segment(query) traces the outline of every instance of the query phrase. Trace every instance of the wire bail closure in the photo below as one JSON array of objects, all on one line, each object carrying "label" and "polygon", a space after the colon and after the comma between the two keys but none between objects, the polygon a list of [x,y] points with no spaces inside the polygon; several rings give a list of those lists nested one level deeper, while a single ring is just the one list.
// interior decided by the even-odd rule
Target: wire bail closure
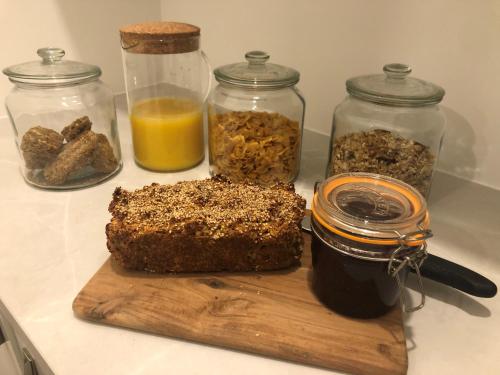
[{"label": "wire bail closure", "polygon": [[[396,279],[399,289],[399,296],[404,313],[410,313],[421,309],[425,304],[425,294],[420,268],[428,255],[427,250],[427,244],[425,240],[433,236],[431,230],[419,228],[421,230],[402,235],[397,231],[394,232],[399,236],[398,239],[400,246],[392,252],[388,265],[388,274]],[[410,268],[414,269],[417,276],[421,298],[420,304],[412,307],[408,306],[404,292],[404,281],[401,281],[399,273],[405,266],[409,266]],[[411,255],[406,255],[399,259],[398,256],[401,252],[410,248],[408,243],[416,239],[423,241],[418,250],[413,251]]]}]

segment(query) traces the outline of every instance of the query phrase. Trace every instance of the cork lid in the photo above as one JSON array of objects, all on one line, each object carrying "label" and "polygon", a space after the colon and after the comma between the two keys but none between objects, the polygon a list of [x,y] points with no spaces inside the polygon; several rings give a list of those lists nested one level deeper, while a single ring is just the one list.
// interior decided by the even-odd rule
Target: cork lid
[{"label": "cork lid", "polygon": [[120,29],[121,44],[123,49],[130,53],[145,54],[172,54],[192,52],[199,49],[200,28],[190,24],[175,22],[166,22],[158,21],[156,22],[147,22],[125,26]]}]

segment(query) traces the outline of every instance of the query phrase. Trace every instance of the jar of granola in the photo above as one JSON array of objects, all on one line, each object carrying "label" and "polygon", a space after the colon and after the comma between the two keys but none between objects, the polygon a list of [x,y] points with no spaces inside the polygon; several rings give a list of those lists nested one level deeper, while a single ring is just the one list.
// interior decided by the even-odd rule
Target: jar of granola
[{"label": "jar of granola", "polygon": [[15,65],[2,70],[15,85],[4,101],[14,130],[15,140],[19,150],[21,172],[26,182],[37,187],[52,189],[67,189],[80,188],[96,184],[105,180],[119,171],[122,165],[113,93],[99,78],[101,74],[100,68],[94,65],[63,59],[65,51],[59,48],[42,48],[37,51],[40,60]]},{"label": "jar of granola", "polygon": [[298,71],[284,66],[268,63],[269,55],[261,51],[250,51],[245,56],[247,62],[226,65],[215,69],[214,74],[218,84],[211,94],[208,113],[210,174],[224,174],[233,181],[247,181],[266,186],[279,182],[288,183],[294,181],[299,171],[301,146],[305,101],[296,86],[300,76]]},{"label": "jar of granola", "polygon": [[445,117],[438,105],[446,92],[440,87],[430,82],[410,77],[411,69],[407,64],[390,64],[383,67],[384,74],[368,75],[347,79],[346,86],[349,96],[335,109],[331,135],[330,158],[326,175],[330,176],[344,173],[359,172],[375,173],[398,179],[414,187],[425,197],[429,195],[433,171],[436,167],[445,129]]}]

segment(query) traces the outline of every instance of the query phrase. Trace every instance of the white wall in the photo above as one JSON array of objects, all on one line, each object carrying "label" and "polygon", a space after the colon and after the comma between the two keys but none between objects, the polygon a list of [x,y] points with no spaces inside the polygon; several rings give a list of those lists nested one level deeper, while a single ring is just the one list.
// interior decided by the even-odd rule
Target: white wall
[{"label": "white wall", "polygon": [[[202,27],[202,44],[214,66],[243,60],[243,53],[253,49],[263,49],[270,53],[274,62],[295,67],[303,74],[299,85],[307,100],[306,127],[329,134],[333,109],[345,96],[344,81],[358,74],[377,73],[386,62],[404,62],[412,65],[415,76],[440,84],[448,91],[442,104],[449,118],[448,132],[441,158],[440,168],[453,174],[500,189],[500,168],[496,165],[500,158],[500,108],[497,90],[500,85],[500,1],[420,0],[397,1],[343,0],[181,0],[42,0],[0,0],[0,33],[2,40],[0,55],[0,68],[37,58],[36,49],[43,46],[57,46],[66,49],[67,58],[101,65],[104,80],[116,93],[124,91],[118,29],[123,24],[157,19],[186,21]],[[0,101],[12,86],[6,76],[0,75]],[[5,116],[5,109],[0,105],[0,116]]]},{"label": "white wall", "polygon": [[265,50],[271,54],[272,61],[294,67],[300,71],[302,76],[299,86],[305,95],[307,104],[305,127],[329,134],[333,109],[345,96],[344,82],[347,78],[361,74],[380,73],[383,65],[390,62],[403,62],[412,65],[415,76],[441,85],[448,91],[442,104],[448,116],[448,131],[441,157],[440,168],[450,173],[500,189],[500,123],[500,97],[497,93],[500,86],[500,1],[420,0],[403,1],[377,0],[251,0],[162,0],[162,19],[189,22],[202,28],[202,45],[214,67],[233,62],[242,61],[244,52],[255,49]]},{"label": "white wall", "polygon": [[[39,59],[35,51],[41,47],[51,46],[63,48],[66,52],[65,58],[99,65],[103,71],[103,79],[116,93],[124,91],[119,34],[118,27],[131,23],[149,20],[157,20],[161,19],[160,0],[137,1],[133,0],[30,0],[0,0],[0,33],[2,42],[0,49],[0,70],[11,65]],[[5,75],[0,74],[0,116],[6,115],[3,104],[4,98],[12,86]]]}]

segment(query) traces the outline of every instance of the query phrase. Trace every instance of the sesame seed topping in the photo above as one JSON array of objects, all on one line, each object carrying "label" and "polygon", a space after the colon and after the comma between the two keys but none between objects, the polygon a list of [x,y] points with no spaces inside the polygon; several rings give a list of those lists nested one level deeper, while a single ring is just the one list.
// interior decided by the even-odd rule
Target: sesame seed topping
[{"label": "sesame seed topping", "polygon": [[293,185],[278,185],[267,188],[245,183],[232,183],[223,177],[217,176],[207,180],[182,181],[172,185],[161,185],[154,183],[132,192],[119,188],[115,190],[109,209],[115,219],[122,221],[126,225],[133,226],[142,231],[164,231],[170,234],[191,234],[215,239],[242,234],[248,235],[258,240],[274,237],[291,225],[299,225],[304,214],[305,200],[293,191]]}]

